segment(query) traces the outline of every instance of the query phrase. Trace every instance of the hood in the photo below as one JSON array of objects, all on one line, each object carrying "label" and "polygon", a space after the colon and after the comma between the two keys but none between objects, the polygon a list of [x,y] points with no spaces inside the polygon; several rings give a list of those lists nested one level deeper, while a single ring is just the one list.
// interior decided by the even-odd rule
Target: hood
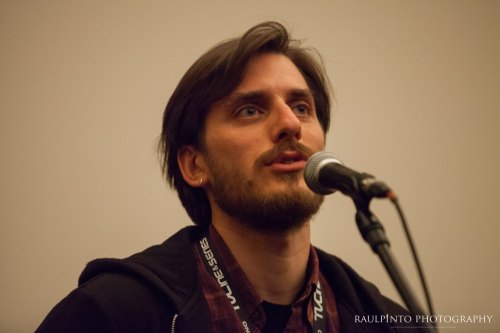
[{"label": "hood", "polygon": [[193,251],[194,244],[206,231],[207,227],[190,226],[181,230],[159,245],[155,245],[141,252],[124,259],[97,259],[89,262],[79,278],[79,285],[84,284],[101,274],[108,273],[116,273],[131,276],[144,283],[151,286],[167,296],[174,304],[178,311],[188,304],[197,287],[197,273],[196,262]]}]

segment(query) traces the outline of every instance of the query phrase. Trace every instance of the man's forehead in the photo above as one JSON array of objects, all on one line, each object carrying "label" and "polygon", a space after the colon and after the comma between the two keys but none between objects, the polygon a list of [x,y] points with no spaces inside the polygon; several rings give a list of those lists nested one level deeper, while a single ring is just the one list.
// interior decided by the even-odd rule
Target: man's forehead
[{"label": "man's forehead", "polygon": [[225,104],[242,101],[242,102],[255,100],[269,98],[273,95],[279,95],[287,99],[294,98],[302,98],[312,100],[314,95],[302,73],[293,61],[284,54],[276,53],[265,53],[252,58],[246,65],[240,83],[227,95],[214,104]]},{"label": "man's forehead", "polygon": [[257,84],[265,84],[274,79],[279,79],[284,82],[288,81],[292,82],[296,85],[306,86],[306,81],[301,71],[295,63],[286,55],[278,53],[264,53],[249,60],[245,66],[239,86],[243,89],[248,86],[251,86]]}]

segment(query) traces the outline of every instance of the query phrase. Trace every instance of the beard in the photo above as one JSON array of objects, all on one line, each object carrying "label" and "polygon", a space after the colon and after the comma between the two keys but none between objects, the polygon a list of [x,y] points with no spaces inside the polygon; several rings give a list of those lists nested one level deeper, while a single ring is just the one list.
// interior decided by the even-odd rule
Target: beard
[{"label": "beard", "polygon": [[[267,191],[261,188],[251,179],[245,177],[239,169],[215,161],[207,157],[208,166],[212,175],[211,189],[215,203],[223,211],[241,223],[255,230],[273,232],[289,231],[301,227],[317,213],[324,200],[324,196],[316,194],[309,190],[298,186],[302,176],[302,172],[298,172],[274,175],[282,181],[290,183],[290,188],[279,192]],[[285,147],[278,147],[267,153],[257,160],[255,164],[255,170],[259,170],[262,165],[273,156],[284,150],[290,149],[289,144]],[[297,144],[292,147],[296,150],[307,151],[307,156],[310,156],[309,150],[302,145]]]}]

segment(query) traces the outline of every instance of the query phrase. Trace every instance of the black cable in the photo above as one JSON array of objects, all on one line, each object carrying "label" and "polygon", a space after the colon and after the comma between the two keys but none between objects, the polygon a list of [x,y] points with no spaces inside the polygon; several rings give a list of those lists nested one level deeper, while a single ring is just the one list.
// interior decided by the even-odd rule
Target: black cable
[{"label": "black cable", "polygon": [[398,200],[397,195],[396,197],[392,192],[389,198],[394,205],[399,215],[405,233],[412,253],[420,280],[423,291],[425,296],[428,309],[431,316],[435,315],[434,314],[434,310],[429,290],[417,252],[404,214]]}]

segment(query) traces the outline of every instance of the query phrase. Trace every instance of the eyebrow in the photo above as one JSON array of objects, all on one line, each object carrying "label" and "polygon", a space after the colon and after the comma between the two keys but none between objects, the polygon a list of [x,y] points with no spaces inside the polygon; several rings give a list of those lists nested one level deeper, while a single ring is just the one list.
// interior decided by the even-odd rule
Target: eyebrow
[{"label": "eyebrow", "polygon": [[[264,99],[271,94],[269,90],[255,90],[257,91],[239,92],[235,92],[231,94],[227,97],[226,102],[231,104],[238,103],[252,102]],[[287,98],[298,99],[309,99],[314,102],[313,93],[308,89],[292,89],[287,92]]]}]

